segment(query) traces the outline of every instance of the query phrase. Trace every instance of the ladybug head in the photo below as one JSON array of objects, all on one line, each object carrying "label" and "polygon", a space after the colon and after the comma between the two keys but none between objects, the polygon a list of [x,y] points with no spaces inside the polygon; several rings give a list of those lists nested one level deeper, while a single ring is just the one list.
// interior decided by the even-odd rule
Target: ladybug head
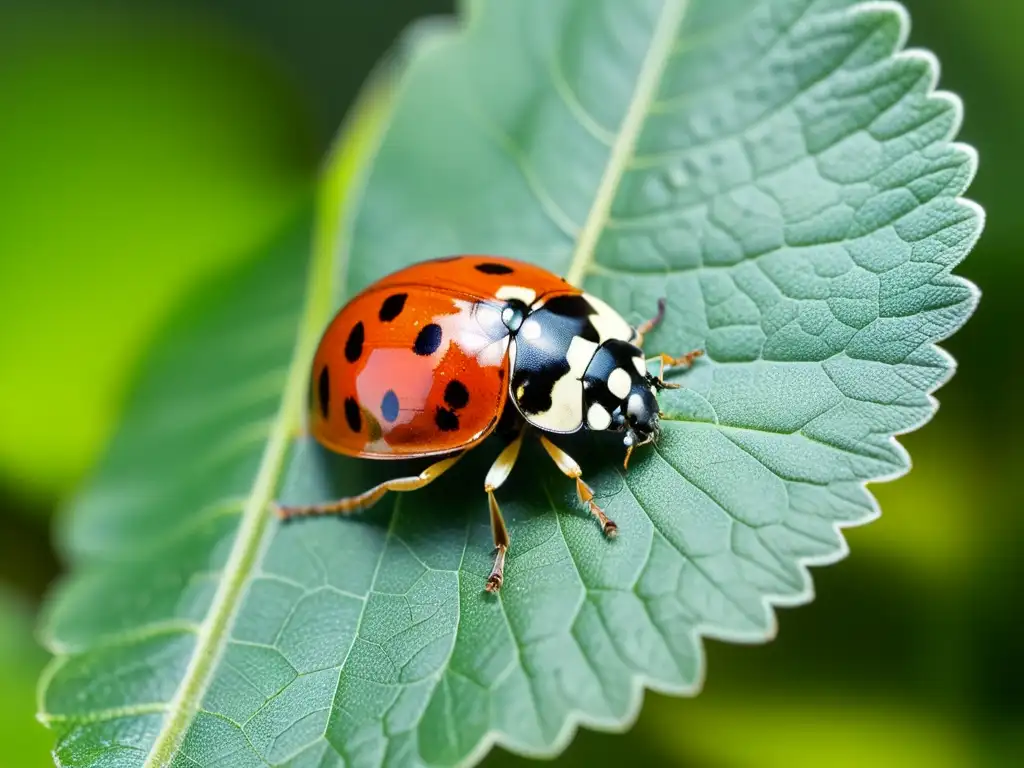
[{"label": "ladybug head", "polygon": [[624,403],[625,411],[624,425],[626,432],[624,441],[627,446],[635,441],[639,445],[650,441],[656,437],[660,428],[659,419],[659,408],[654,392],[650,386],[640,386],[634,388]]},{"label": "ladybug head", "polygon": [[624,433],[623,443],[627,450],[626,461],[635,448],[656,440],[660,429],[660,416],[656,393],[662,385],[659,379],[651,376],[647,370],[642,350],[627,341],[609,339],[602,344],[594,354],[583,376],[584,404],[588,427],[593,430],[606,430]]},{"label": "ladybug head", "polygon": [[654,382],[650,380],[650,376],[634,376],[627,396],[613,414],[611,429],[624,432],[623,443],[627,450],[624,466],[628,466],[629,458],[635,448],[651,443],[657,439],[660,429],[659,410]]}]

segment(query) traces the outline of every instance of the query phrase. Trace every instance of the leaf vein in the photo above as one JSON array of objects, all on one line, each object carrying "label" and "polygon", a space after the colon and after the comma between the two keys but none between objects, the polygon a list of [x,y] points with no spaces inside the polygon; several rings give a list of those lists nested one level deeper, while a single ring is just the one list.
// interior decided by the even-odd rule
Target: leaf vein
[{"label": "leaf vein", "polygon": [[[699,563],[699,558],[690,555],[668,536],[658,520],[650,512],[641,500],[632,486],[627,481],[626,486],[638,505],[648,517],[657,531],[674,550],[695,570],[732,606],[756,626],[760,627],[762,623],[761,617],[748,612],[747,608],[734,597],[729,590],[722,587]],[[698,486],[694,485],[690,480],[676,470],[679,476],[705,495],[714,503],[721,507],[736,525],[737,519],[717,501]],[[666,461],[671,468],[676,468]],[[682,590],[676,592],[677,596]]]},{"label": "leaf vein", "polygon": [[566,277],[567,281],[575,285],[580,285],[595,254],[595,247],[608,220],[614,198],[644,124],[644,118],[656,94],[688,7],[688,0],[666,0],[660,16],[656,23],[653,39],[643,62],[632,97],[612,149],[587,219],[580,233]]}]

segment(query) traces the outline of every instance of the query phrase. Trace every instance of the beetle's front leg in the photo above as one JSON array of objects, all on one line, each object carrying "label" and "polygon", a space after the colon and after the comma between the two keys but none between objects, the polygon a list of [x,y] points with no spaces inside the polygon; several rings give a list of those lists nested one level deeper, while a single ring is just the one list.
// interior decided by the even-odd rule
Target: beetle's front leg
[{"label": "beetle's front leg", "polygon": [[690,367],[695,359],[703,355],[704,350],[694,350],[678,357],[674,357],[663,353],[652,358],[648,358],[645,362],[646,365],[653,361],[658,361],[660,365],[658,377],[648,376],[651,382],[657,389],[673,389],[680,388],[681,384],[669,383],[664,382],[664,376],[666,367]]}]

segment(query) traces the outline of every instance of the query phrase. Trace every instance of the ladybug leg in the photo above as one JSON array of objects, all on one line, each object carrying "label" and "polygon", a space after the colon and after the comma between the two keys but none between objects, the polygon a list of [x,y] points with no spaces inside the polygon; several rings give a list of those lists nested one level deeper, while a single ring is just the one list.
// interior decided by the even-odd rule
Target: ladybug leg
[{"label": "ladybug leg", "polygon": [[300,506],[289,506],[275,505],[275,511],[278,517],[285,521],[301,516],[344,515],[364,510],[372,506],[387,492],[404,492],[416,490],[427,485],[453,466],[464,454],[459,454],[433,463],[417,476],[392,479],[382,483],[360,494],[321,504]]},{"label": "ladybug leg", "polygon": [[664,376],[666,367],[687,367],[691,366],[694,360],[704,354],[703,350],[695,350],[678,357],[674,357],[663,353],[646,360],[644,364],[654,361],[658,361],[660,365],[659,374],[653,381],[654,385],[659,389],[673,389],[680,388],[681,384],[671,383],[665,383]]},{"label": "ladybug leg", "polygon": [[496,592],[502,587],[505,559],[510,543],[510,539],[507,528],[496,499],[494,491],[503,484],[510,474],[519,454],[525,432],[521,429],[518,434],[500,453],[485,477],[484,489],[488,497],[491,527],[496,551],[494,565],[487,581],[485,589],[489,592]]},{"label": "ladybug leg", "polygon": [[607,516],[594,500],[593,490],[582,479],[582,471],[578,463],[568,454],[556,446],[543,435],[539,438],[542,445],[558,467],[567,476],[575,480],[577,493],[580,501],[588,506],[592,514],[597,518],[605,535],[611,538],[617,535],[618,531],[617,524]]},{"label": "ladybug leg", "polygon": [[665,298],[660,298],[657,303],[657,312],[654,317],[640,324],[636,329],[636,336],[632,343],[639,347],[642,347],[645,335],[655,327],[663,320],[666,302]]},{"label": "ladybug leg", "polygon": [[[671,384],[664,382],[665,367],[689,367],[695,359],[703,354],[703,350],[694,350],[684,355],[676,357],[663,353],[647,359],[645,363],[657,360],[660,364],[659,374],[653,383],[660,389],[669,389],[680,388],[679,384]],[[666,302],[665,298],[660,298],[657,303],[657,312],[654,317],[640,324],[636,329],[636,336],[632,343],[642,348],[645,335],[658,325],[664,318]]]}]

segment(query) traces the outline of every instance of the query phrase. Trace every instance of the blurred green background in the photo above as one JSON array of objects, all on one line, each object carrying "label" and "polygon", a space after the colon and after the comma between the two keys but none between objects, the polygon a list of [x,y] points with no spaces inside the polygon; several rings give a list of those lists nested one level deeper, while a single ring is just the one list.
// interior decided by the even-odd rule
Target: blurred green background
[{"label": "blurred green background", "polygon": [[[50,735],[35,722],[35,680],[47,657],[33,642],[34,611],[61,564],[51,545],[50,520],[86,475],[114,426],[140,354],[170,309],[195,285],[245,258],[309,198],[324,151],[370,70],[413,18],[452,11],[450,0],[393,0],[379,4],[316,0],[157,0],[115,1],[0,0],[0,528],[0,768],[50,766]],[[816,602],[780,611],[780,636],[767,646],[747,647],[708,643],[709,675],[699,699],[676,700],[649,694],[639,722],[626,737],[583,732],[560,760],[565,766],[620,759],[644,765],[745,766],[1024,766],[1024,628],[1019,590],[1024,581],[1024,494],[1014,470],[1024,463],[1021,330],[1024,265],[1014,235],[1024,197],[1024,156],[1018,146],[1024,114],[1024,50],[1019,43],[1024,4],[998,0],[908,0],[913,22],[910,46],[933,49],[943,64],[940,85],[961,95],[966,111],[960,138],[978,148],[982,163],[969,195],[988,210],[986,234],[960,271],[984,291],[978,314],[945,347],[960,361],[957,376],[938,393],[942,408],[929,426],[904,438],[916,468],[902,480],[873,487],[885,513],[879,521],[848,533],[852,556],[815,574]],[[488,765],[521,765],[524,761],[494,752]]]}]

